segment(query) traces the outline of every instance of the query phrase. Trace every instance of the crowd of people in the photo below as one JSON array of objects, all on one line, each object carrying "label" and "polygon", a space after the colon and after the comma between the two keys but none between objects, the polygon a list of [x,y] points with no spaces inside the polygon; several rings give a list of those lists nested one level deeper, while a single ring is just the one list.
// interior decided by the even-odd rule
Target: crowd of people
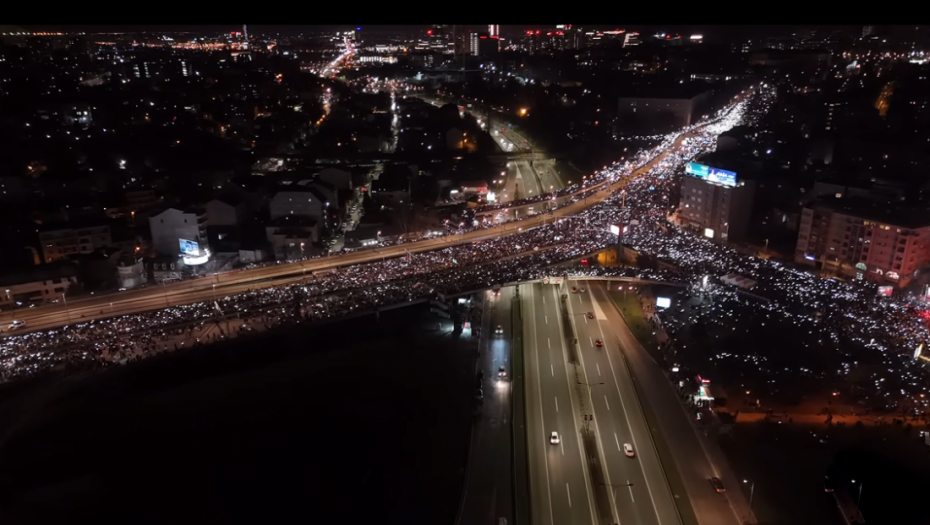
[{"label": "crowd of people", "polygon": [[[787,368],[767,369],[764,362],[784,362],[776,356],[763,354],[765,345],[745,347],[741,356],[717,354],[716,359],[749,362],[760,373],[769,370],[772,382],[785,374],[804,374],[840,389],[872,408],[880,405],[887,409],[926,406],[925,393],[928,371],[914,355],[928,337],[927,323],[920,313],[928,308],[923,300],[912,296],[890,297],[880,296],[874,284],[821,278],[809,272],[788,267],[776,261],[750,256],[676,225],[669,206],[670,197],[678,188],[683,164],[709,147],[715,135],[709,130],[668,156],[645,176],[631,181],[627,186],[626,207],[620,207],[620,195],[578,214],[597,230],[615,224],[628,225],[623,242],[638,251],[675,266],[678,278],[693,284],[717,283],[714,309],[690,309],[688,323],[703,322],[727,326],[731,330],[751,330],[759,323],[780,323],[797,329],[784,331],[784,345],[795,345],[791,350],[808,349],[807,359],[799,360]],[[734,273],[754,281],[751,292],[758,300],[747,299],[748,295],[735,293],[736,288],[722,283],[719,278]],[[847,379],[852,373],[857,386],[852,391]],[[602,269],[598,272],[608,276],[614,270]],[[807,335],[790,339],[791,333]],[[765,96],[755,101],[764,106]]]},{"label": "crowd of people", "polygon": [[[695,314],[716,319],[738,315],[804,326],[817,338],[802,344],[827,346],[844,355],[838,370],[814,370],[809,373],[839,378],[859,363],[880,363],[858,374],[870,373],[871,399],[887,399],[888,404],[922,397],[925,371],[910,357],[927,336],[926,323],[914,312],[921,307],[905,298],[878,297],[874,286],[823,279],[769,260],[744,255],[727,246],[713,242],[676,225],[671,213],[684,164],[714,147],[718,135],[737,124],[751,122],[770,102],[770,93],[764,90],[734,105],[711,120],[666,137],[658,147],[640,153],[627,162],[610,166],[584,182],[591,185],[628,178],[623,190],[577,214],[508,236],[371,263],[349,266],[290,285],[258,289],[207,302],[89,322],[57,329],[10,336],[0,340],[0,379],[6,381],[66,366],[105,366],[171,348],[173,338],[213,324],[237,327],[235,334],[245,334],[264,327],[337,318],[385,306],[488,287],[494,284],[537,279],[554,272],[553,265],[604,249],[618,242],[610,226],[625,225],[622,243],[667,264],[667,271],[626,268],[589,268],[572,272],[589,275],[633,276],[693,283],[714,282],[719,309],[694,309]],[[757,282],[752,291],[761,300],[746,300],[717,279],[736,272]],[[666,154],[646,172],[634,178],[629,175],[662,153]],[[563,194],[583,198],[581,184],[559,190]],[[232,330],[214,332],[213,338],[232,336]],[[754,356],[760,363],[771,356]],[[601,191],[602,185],[587,191]]]},{"label": "crowd of people", "polygon": [[[499,238],[378,262],[351,266],[293,285],[259,289],[230,296],[214,303],[206,302],[75,324],[57,329],[8,336],[0,341],[0,380],[6,381],[64,367],[99,366],[136,359],[152,351],[169,349],[166,341],[187,331],[191,333],[209,323],[234,318],[247,327],[249,318],[261,318],[264,325],[296,322],[299,318],[320,319],[339,317],[390,304],[424,298],[436,292],[448,293],[500,283],[539,278],[547,266],[596,251],[615,241],[606,229],[582,227],[578,221],[560,220],[546,225]],[[740,113],[738,105],[721,112],[714,119],[670,136],[657,148],[639,154],[622,165],[615,165],[585,181],[590,185],[629,176],[659,153],[670,149],[681,134],[700,129],[714,130],[714,125]],[[583,186],[576,185],[560,190],[567,195],[577,194]],[[272,310],[282,305],[293,305],[296,301],[298,308],[282,307],[274,316]],[[690,139],[684,146],[688,152],[692,149]]]}]

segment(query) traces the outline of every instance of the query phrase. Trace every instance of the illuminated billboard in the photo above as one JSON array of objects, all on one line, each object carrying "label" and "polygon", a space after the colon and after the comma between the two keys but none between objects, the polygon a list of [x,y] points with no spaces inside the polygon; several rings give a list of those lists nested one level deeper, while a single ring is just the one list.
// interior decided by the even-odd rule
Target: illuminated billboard
[{"label": "illuminated billboard", "polygon": [[736,187],[736,173],[729,171],[711,167],[693,162],[689,162],[686,166],[686,173],[693,176],[707,181],[713,183],[731,187]]},{"label": "illuminated billboard", "polygon": [[666,297],[657,297],[656,300],[656,307],[665,309],[671,307],[671,299]]},{"label": "illuminated billboard", "polygon": [[610,225],[610,233],[614,235],[618,235],[619,236],[621,232],[621,229],[619,225]]},{"label": "illuminated billboard", "polygon": [[893,287],[891,286],[879,286],[878,288],[878,292],[877,292],[879,296],[891,297],[893,294]]},{"label": "illuminated billboard", "polygon": [[199,244],[197,242],[184,239],[179,239],[180,250],[182,255],[192,256],[196,257],[201,255]]}]

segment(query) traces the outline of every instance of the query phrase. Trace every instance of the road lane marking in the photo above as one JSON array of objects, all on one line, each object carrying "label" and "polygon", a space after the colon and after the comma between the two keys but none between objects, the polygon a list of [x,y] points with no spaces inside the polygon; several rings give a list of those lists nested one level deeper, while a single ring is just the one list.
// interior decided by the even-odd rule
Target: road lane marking
[{"label": "road lane marking", "polygon": [[617,435],[615,431],[614,434],[614,436],[616,445],[618,449],[618,451],[622,451],[622,449],[619,443],[619,440]]},{"label": "road lane marking", "polygon": [[564,455],[564,446],[562,441],[561,439],[559,443],[560,447],[561,455],[565,456]]},{"label": "road lane marking", "polygon": [[544,315],[545,320],[545,324],[548,324],[548,316],[546,315]]},{"label": "road lane marking", "polygon": [[554,397],[555,401],[555,406],[557,413],[559,410],[559,406],[557,397]]},{"label": "road lane marking", "polygon": [[571,499],[571,495],[569,485],[570,484],[566,483],[566,488],[568,499],[568,504],[571,509],[572,506]]},{"label": "road lane marking", "polygon": [[554,365],[550,364],[550,368],[551,376],[554,377]]},{"label": "road lane marking", "polygon": [[[540,413],[540,420],[542,433],[545,434],[545,422],[541,389],[541,375],[539,371],[539,352],[534,352],[537,372],[536,376],[537,398],[539,403]],[[548,502],[550,521],[550,525],[554,525],[554,518],[552,502],[551,487],[551,483],[547,459],[544,454],[543,460],[546,476]],[[532,300],[530,302],[533,314],[531,317],[533,338],[536,339],[536,328],[535,306]],[[530,292],[532,295],[532,288]]]},{"label": "road lane marking", "polygon": [[547,338],[547,344],[549,349],[551,350],[551,338]]},{"label": "road lane marking", "polygon": [[587,316],[586,314],[583,318],[586,325],[587,323],[588,325],[588,321]]},{"label": "road lane marking", "polygon": [[[621,402],[621,406],[623,411],[632,444],[636,450],[642,450],[636,442],[636,440],[622,394],[619,388],[619,381],[616,374],[616,370],[613,365],[610,356],[610,352],[606,352],[608,362],[615,387]],[[661,520],[655,501],[650,484],[643,465],[643,461],[638,461],[641,472],[646,483],[647,492],[649,494],[653,509],[658,520]],[[628,366],[625,358],[623,354],[623,350],[621,347],[621,364]],[[599,325],[599,329],[604,338],[603,327]],[[647,429],[648,431],[648,424],[646,424]],[[633,395],[636,395],[635,390]]]},{"label": "road lane marking", "polygon": [[604,395],[605,403],[606,405],[608,410],[610,410],[610,407],[609,402],[607,398],[606,394]]},{"label": "road lane marking", "polygon": [[594,344],[593,337],[589,336],[589,340],[591,344],[592,347],[594,347]]},{"label": "road lane marking", "polygon": [[602,375],[601,372],[600,367],[599,369],[599,364],[596,363],[596,366],[599,377],[600,376]]},{"label": "road lane marking", "polygon": [[635,500],[632,489],[632,485],[629,480],[627,480],[627,484],[630,494],[632,502],[634,502],[635,504]]},{"label": "road lane marking", "polygon": [[[577,447],[579,461],[582,467],[585,495],[588,502],[590,515],[590,522],[595,522],[597,514],[592,494],[593,494],[586,456],[581,440],[577,439],[575,443]],[[575,422],[582,421],[577,410],[578,406],[575,396],[582,394],[572,387],[576,379],[569,371],[569,367],[565,366],[564,372],[569,388],[570,409]],[[563,354],[564,363],[569,363],[568,345],[561,343],[560,348]],[[564,342],[566,334],[562,323],[557,323],[557,329]],[[579,353],[579,357],[584,377],[587,377],[587,373],[584,369],[583,353]],[[558,292],[554,287],[551,291],[553,297],[557,299]],[[603,454],[599,437],[597,441],[599,451]],[[594,423],[595,429],[599,426],[595,419]],[[568,305],[570,314],[572,313],[569,301]],[[605,472],[605,476],[609,483],[609,477]],[[617,512],[612,508],[614,517]],[[598,429],[595,435],[599,435]],[[590,402],[590,391],[588,397]]]}]

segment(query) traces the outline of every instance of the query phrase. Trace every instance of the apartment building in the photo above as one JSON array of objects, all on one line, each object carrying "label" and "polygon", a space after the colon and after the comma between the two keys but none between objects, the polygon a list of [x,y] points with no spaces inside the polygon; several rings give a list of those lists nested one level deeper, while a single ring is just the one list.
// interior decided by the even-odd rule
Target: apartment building
[{"label": "apartment building", "polygon": [[43,260],[48,263],[73,255],[90,253],[100,248],[112,246],[112,238],[109,225],[97,225],[75,226],[48,226],[41,229],[38,234]]},{"label": "apartment building", "polygon": [[918,277],[921,270],[930,263],[930,216],[924,212],[895,209],[889,210],[854,199],[847,199],[847,203],[835,198],[816,201],[803,208],[794,260],[798,263],[820,268],[824,273],[871,281],[885,285],[904,287]]}]

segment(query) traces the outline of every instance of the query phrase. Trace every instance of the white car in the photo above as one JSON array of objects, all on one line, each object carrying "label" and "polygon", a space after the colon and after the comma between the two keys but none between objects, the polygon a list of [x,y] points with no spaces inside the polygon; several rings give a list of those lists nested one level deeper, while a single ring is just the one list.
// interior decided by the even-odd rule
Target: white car
[{"label": "white car", "polygon": [[13,320],[8,327],[8,331],[12,331],[24,328],[26,327],[26,323],[25,321],[17,320]]},{"label": "white car", "polygon": [[628,457],[634,457],[635,453],[633,448],[631,444],[627,443],[626,442],[623,446],[623,450],[624,454]]},{"label": "white car", "polygon": [[495,330],[495,334],[500,335],[504,334],[503,333],[503,329],[501,325],[498,325]]},{"label": "white car", "polygon": [[559,435],[557,431],[552,431],[550,437],[550,444],[556,445],[560,443],[560,439]]}]

